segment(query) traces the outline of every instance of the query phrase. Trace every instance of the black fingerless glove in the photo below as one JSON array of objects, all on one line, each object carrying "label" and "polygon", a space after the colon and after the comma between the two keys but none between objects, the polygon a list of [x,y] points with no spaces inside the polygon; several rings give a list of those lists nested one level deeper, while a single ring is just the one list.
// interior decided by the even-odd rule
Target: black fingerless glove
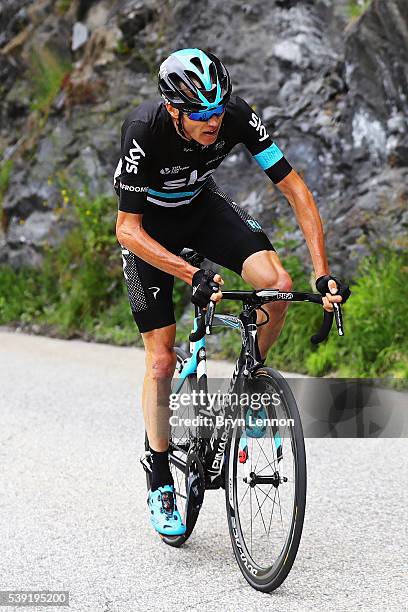
[{"label": "black fingerless glove", "polygon": [[326,275],[319,277],[316,281],[316,287],[321,295],[326,296],[326,292],[331,294],[328,285],[329,280],[334,280],[337,285],[337,293],[332,295],[340,295],[342,298],[342,303],[344,304],[350,296],[351,292],[348,285],[339,280],[335,277],[331,275]]},{"label": "black fingerless glove", "polygon": [[192,293],[191,302],[199,307],[204,308],[208,305],[211,295],[219,290],[219,284],[213,281],[216,272],[206,269],[207,270],[199,269],[194,275],[192,281]]}]

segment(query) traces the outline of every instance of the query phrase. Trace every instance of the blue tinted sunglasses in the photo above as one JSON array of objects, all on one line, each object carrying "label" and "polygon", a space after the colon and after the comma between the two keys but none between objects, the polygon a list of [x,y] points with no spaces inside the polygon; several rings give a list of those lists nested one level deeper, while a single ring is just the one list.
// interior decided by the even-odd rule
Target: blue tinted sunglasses
[{"label": "blue tinted sunglasses", "polygon": [[211,110],[187,113],[188,118],[194,121],[202,121],[200,122],[208,121],[213,115],[220,116],[224,113],[225,109],[225,105],[221,105]]}]

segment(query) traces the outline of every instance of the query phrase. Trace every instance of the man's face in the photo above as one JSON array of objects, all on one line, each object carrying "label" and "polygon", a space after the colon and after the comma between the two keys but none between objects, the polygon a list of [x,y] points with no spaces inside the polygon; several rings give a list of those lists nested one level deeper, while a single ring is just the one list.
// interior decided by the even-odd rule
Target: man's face
[{"label": "man's face", "polygon": [[[183,128],[187,137],[197,142],[202,145],[211,145],[217,140],[220,129],[225,113],[225,111],[221,116],[214,115],[207,121],[196,121],[189,119],[187,115],[184,112],[182,118],[183,124]],[[177,123],[178,115],[180,111],[168,104],[166,106],[176,125]]]},{"label": "man's face", "polygon": [[187,136],[193,139],[202,145],[211,145],[217,140],[219,132],[225,113],[225,111],[221,116],[214,115],[207,121],[196,121],[189,119],[185,113],[183,116],[183,126]]}]

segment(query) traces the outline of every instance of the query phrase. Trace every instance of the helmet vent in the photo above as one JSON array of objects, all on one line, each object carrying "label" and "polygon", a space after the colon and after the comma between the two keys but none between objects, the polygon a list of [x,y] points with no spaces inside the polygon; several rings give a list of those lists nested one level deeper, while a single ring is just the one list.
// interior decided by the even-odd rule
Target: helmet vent
[{"label": "helmet vent", "polygon": [[209,69],[211,80],[212,87],[216,86],[217,82],[217,75],[216,68],[214,64],[215,63],[211,63]]},{"label": "helmet vent", "polygon": [[202,74],[204,73],[202,64],[199,58],[197,57],[192,57],[190,60],[191,64],[193,64]]}]

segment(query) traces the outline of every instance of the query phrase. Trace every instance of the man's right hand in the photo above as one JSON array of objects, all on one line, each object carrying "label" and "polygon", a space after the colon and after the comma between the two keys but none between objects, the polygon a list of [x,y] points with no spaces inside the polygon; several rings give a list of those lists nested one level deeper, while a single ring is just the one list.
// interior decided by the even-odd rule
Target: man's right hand
[{"label": "man's right hand", "polygon": [[191,302],[199,307],[204,308],[208,305],[209,301],[219,302],[222,298],[222,293],[220,290],[219,286],[225,284],[220,275],[211,270],[197,269],[192,278],[192,295]]}]

